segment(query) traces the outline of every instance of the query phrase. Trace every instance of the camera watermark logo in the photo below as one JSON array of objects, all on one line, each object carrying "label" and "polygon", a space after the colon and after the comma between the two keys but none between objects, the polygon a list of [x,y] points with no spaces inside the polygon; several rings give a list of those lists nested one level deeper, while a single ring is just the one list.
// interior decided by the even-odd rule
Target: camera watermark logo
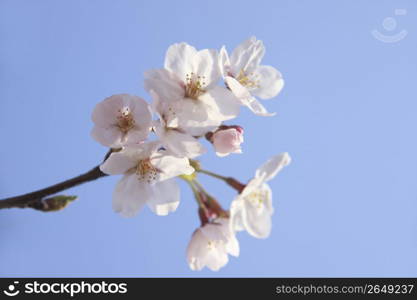
[{"label": "camera watermark logo", "polygon": [[13,284],[9,284],[3,291],[4,294],[11,297],[17,296],[19,294],[62,294],[67,295],[71,298],[79,294],[100,294],[104,295],[109,294],[126,294],[128,291],[126,282],[110,282],[102,280],[100,281],[93,281],[89,282],[84,280],[77,282],[72,281],[68,282],[62,281],[64,282],[55,281],[45,282],[34,280],[35,281],[21,282],[19,290],[17,287],[20,281],[14,281]]},{"label": "camera watermark logo", "polygon": [[14,296],[18,295],[20,292],[16,287],[16,285],[20,282],[18,281],[14,281],[12,285],[11,283],[7,288],[7,289],[3,291],[5,295],[13,297]]},{"label": "camera watermark logo", "polygon": [[[376,29],[372,30],[371,32],[374,37],[378,40],[385,43],[394,43],[398,42],[402,40],[407,36],[408,32],[404,29],[396,33],[393,32],[397,29],[397,21],[395,18],[391,17],[387,17],[383,20],[382,25],[387,34],[382,33]],[[407,14],[407,10],[405,9],[395,9],[394,13],[396,17],[397,16],[403,16]]]}]

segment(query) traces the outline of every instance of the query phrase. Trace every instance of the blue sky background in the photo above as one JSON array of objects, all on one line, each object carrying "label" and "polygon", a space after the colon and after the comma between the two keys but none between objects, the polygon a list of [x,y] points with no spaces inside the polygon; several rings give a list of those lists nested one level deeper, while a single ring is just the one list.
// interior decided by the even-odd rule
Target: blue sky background
[{"label": "blue sky background", "polygon": [[[286,86],[277,98],[264,103],[268,109],[279,114],[273,118],[256,117],[244,109],[236,122],[245,128],[244,154],[220,159],[211,152],[201,159],[208,169],[247,181],[258,166],[275,153],[289,151],[294,162],[271,182],[274,194],[273,230],[269,239],[259,240],[240,232],[241,255],[217,273],[190,271],[185,259],[185,249],[193,231],[199,224],[195,203],[187,186],[182,186],[182,201],[177,212],[166,217],[156,217],[147,208],[134,218],[125,220],[111,210],[111,194],[118,177],[105,178],[67,191],[80,196],[78,200],[61,212],[47,214],[27,209],[0,210],[0,276],[329,276],[417,276],[417,91],[417,1],[267,1],[263,0],[251,1],[38,1],[0,0],[0,197],[4,198],[38,189],[87,171],[101,160],[107,150],[90,138],[92,108],[104,98],[115,93],[130,93],[149,98],[142,87],[143,71],[162,66],[166,49],[171,43],[185,41],[199,48],[220,48],[224,43],[229,50],[252,34],[263,40],[268,50],[263,63],[277,67],[284,75]],[[201,182],[227,207],[235,193],[220,182],[202,176]],[[371,36],[374,28],[387,35],[394,35],[404,29],[408,31],[406,38],[396,43],[384,43]],[[385,30],[382,22],[387,17],[395,17],[398,27],[392,31]],[[407,9],[407,15],[396,16],[393,11],[398,8]]]}]

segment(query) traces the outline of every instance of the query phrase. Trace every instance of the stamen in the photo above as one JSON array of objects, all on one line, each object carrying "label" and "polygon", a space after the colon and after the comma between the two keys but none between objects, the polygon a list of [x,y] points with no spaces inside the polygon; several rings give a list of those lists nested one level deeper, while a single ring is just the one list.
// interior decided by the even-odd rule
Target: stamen
[{"label": "stamen", "polygon": [[197,100],[199,96],[201,96],[206,91],[202,88],[206,85],[204,76],[197,76],[192,71],[191,73],[186,75],[186,76],[185,97]]},{"label": "stamen", "polygon": [[136,173],[138,177],[138,180],[144,180],[148,183],[150,183],[156,180],[157,175],[160,171],[152,165],[150,160],[148,157],[147,159],[141,160],[139,162],[136,168]]},{"label": "stamen", "polygon": [[258,76],[254,75],[254,73],[251,73],[247,74],[242,70],[241,70],[236,78],[237,81],[242,85],[249,89],[252,89],[259,88],[259,80],[257,80]]},{"label": "stamen", "polygon": [[208,249],[210,250],[214,250],[216,247],[216,245],[214,241],[208,241],[207,246]]},{"label": "stamen", "polygon": [[118,110],[119,114],[118,113],[116,127],[118,127],[119,130],[125,134],[135,126],[135,121],[128,107],[124,107],[126,108],[120,109]]},{"label": "stamen", "polygon": [[267,199],[269,196],[269,192],[266,190],[257,190],[255,191],[254,191],[247,196],[250,203],[255,206],[259,209],[263,208],[263,206],[266,198]]}]

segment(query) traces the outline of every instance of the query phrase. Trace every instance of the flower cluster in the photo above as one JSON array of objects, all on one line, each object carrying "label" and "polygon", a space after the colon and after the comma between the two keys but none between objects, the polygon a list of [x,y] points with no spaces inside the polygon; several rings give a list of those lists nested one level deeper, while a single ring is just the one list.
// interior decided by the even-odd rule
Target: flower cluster
[{"label": "flower cluster", "polygon": [[[228,262],[228,255],[239,256],[239,245],[235,232],[243,230],[258,238],[266,238],[271,231],[272,194],[267,182],[291,161],[287,153],[275,156],[257,170],[254,178],[245,185],[230,177],[225,177],[203,169],[196,158],[207,151],[201,141],[205,138],[212,146],[216,154],[221,157],[234,153],[242,153],[241,147],[244,131],[241,126],[224,124],[237,117],[241,106],[246,106],[258,116],[272,116],[256,97],[266,99],[276,96],[284,86],[281,74],[273,67],[260,64],[265,52],[262,41],[252,37],[240,45],[229,55],[224,47],[219,51],[210,49],[198,50],[185,43],[173,44],[166,52],[164,68],[149,70],[144,73],[144,87],[153,100],[150,104],[138,96],[123,94],[114,95],[97,104],[92,114],[94,125],[91,134],[96,141],[111,149],[111,153],[100,167],[101,171],[110,175],[123,174],[113,193],[113,209],[125,217],[132,217],[146,204],[156,215],[166,215],[176,210],[180,200],[180,191],[175,178],[185,179],[192,189],[198,204],[201,226],[193,234],[187,250],[187,260],[192,270],[199,270],[206,266],[212,270],[218,270]],[[232,202],[229,210],[225,210],[203,187],[197,179],[197,173],[207,174],[222,180],[237,190],[238,194]]]}]

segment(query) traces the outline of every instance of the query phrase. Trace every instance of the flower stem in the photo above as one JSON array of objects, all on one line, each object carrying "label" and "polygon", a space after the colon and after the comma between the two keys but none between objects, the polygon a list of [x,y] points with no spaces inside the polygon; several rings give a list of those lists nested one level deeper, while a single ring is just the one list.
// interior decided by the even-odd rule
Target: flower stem
[{"label": "flower stem", "polygon": [[240,193],[242,192],[245,187],[245,185],[240,182],[232,177],[229,177],[223,176],[207,170],[199,169],[198,172],[208,175],[221,180],[225,182],[230,186]]},{"label": "flower stem", "polygon": [[182,175],[183,176],[178,176],[182,179],[185,180],[190,187],[199,206],[204,208],[205,207],[204,203],[201,198],[198,187],[195,185],[194,180],[195,179],[191,179],[186,176]]},{"label": "flower stem", "polygon": [[205,195],[209,195],[200,182],[199,183],[196,179],[192,181],[194,182],[193,183],[198,190]]},{"label": "flower stem", "polygon": [[228,180],[228,177],[223,176],[207,170],[201,169],[199,170],[198,171],[198,172],[208,175],[221,180],[226,181]]}]

